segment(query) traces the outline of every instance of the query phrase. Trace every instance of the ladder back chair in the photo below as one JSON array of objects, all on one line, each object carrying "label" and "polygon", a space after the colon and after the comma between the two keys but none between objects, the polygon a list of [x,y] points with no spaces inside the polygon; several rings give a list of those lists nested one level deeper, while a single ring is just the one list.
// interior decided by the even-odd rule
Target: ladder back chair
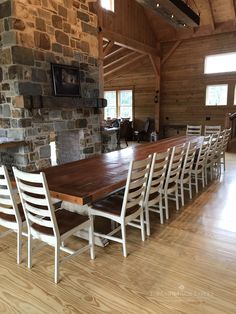
[{"label": "ladder back chair", "polygon": [[162,153],[154,153],[150,170],[147,187],[145,195],[144,207],[145,209],[145,215],[146,227],[147,235],[150,236],[150,222],[149,211],[155,212],[160,215],[160,221],[162,225],[164,222],[162,203],[162,196],[161,191],[163,187],[164,182],[170,153],[170,148],[166,152]]},{"label": "ladder back chair", "polygon": [[227,129],[225,129],[224,132],[223,143],[221,153],[220,160],[220,164],[224,165],[223,166],[224,172],[226,168],[225,166],[226,162],[225,164],[225,153],[227,149],[231,134],[231,128]]},{"label": "ladder back chair", "polygon": [[200,136],[201,135],[202,127],[201,125],[194,125],[196,126],[191,125],[187,125],[186,135],[193,135],[198,136],[198,135]]},{"label": "ladder back chair", "polygon": [[[111,220],[120,225],[107,234],[95,233],[93,234],[103,238],[121,243],[123,247],[123,253],[124,257],[127,257],[126,239],[126,225],[130,225],[137,228],[141,229],[141,237],[143,242],[145,239],[144,216],[143,208],[144,202],[144,196],[152,157],[151,154],[148,158],[138,161],[131,161],[130,163],[123,199],[120,195],[114,194],[109,196],[101,200],[91,204],[90,213],[92,217],[100,216]],[[121,230],[121,238],[113,236],[116,233]]]},{"label": "ladder back chair", "polygon": [[205,125],[204,134],[205,136],[210,135],[221,132],[221,127],[220,125],[216,126],[213,126]]},{"label": "ladder back chair", "polygon": [[8,173],[7,169],[3,164],[0,168],[0,225],[10,230],[1,233],[0,238],[5,236],[13,231],[17,233],[17,263],[20,264],[21,260],[22,234],[26,235],[22,231],[23,226],[25,222],[25,217],[23,209],[21,204],[17,204],[17,202],[14,191],[13,191]]},{"label": "ladder back chair", "polygon": [[[86,250],[90,249],[91,259],[94,259],[94,251],[93,228],[92,218],[89,219],[87,216],[83,216],[74,212],[71,212],[62,208],[55,210],[52,203],[45,175],[43,172],[37,174],[27,173],[19,170],[13,167],[13,170],[26,219],[28,231],[28,267],[32,268],[32,238],[40,240],[54,247],[55,251],[55,258],[54,279],[55,283],[59,283],[59,267],[60,263],[75,255],[82,253]],[[72,235],[82,229],[89,229],[89,244],[75,251],[65,246],[65,241]],[[70,254],[60,259],[60,257],[60,250]]]},{"label": "ladder back chair", "polygon": [[197,194],[199,190],[198,185],[198,180],[200,179],[202,183],[202,186],[204,189],[205,185],[205,167],[206,159],[209,147],[211,136],[205,136],[203,141],[199,149],[199,152],[198,152],[196,161],[193,166],[191,174],[194,181],[192,184],[195,185],[196,192]]},{"label": "ladder back chair", "polygon": [[178,181],[181,169],[182,163],[183,158],[185,150],[185,145],[180,145],[182,146],[176,146],[172,148],[172,150],[170,160],[168,166],[167,173],[163,187],[162,192],[163,198],[164,196],[164,201],[165,213],[166,219],[169,219],[168,199],[173,200],[175,200],[176,204],[176,210],[179,210],[178,189]]},{"label": "ladder back chair", "polygon": [[210,174],[210,178],[212,181],[213,177],[214,161],[216,154],[219,137],[219,133],[217,132],[218,133],[213,133],[210,140],[209,147],[206,158],[205,167],[205,183],[208,184],[208,179],[207,172],[209,168]]},{"label": "ladder back chair", "polygon": [[[224,144],[225,134],[225,130],[221,131],[223,132],[220,132],[217,143],[214,156],[213,157],[213,162],[212,166],[215,171],[216,175],[216,178],[219,178],[221,175],[221,163],[222,155],[224,152]],[[226,145],[227,147],[227,144]]]},{"label": "ladder back chair", "polygon": [[189,142],[187,145],[187,148],[185,153],[183,165],[180,174],[178,181],[178,183],[180,191],[181,203],[183,207],[184,205],[184,190],[187,190],[189,193],[189,198],[192,199],[192,193],[191,174],[195,157],[197,149],[197,145],[198,144]]}]

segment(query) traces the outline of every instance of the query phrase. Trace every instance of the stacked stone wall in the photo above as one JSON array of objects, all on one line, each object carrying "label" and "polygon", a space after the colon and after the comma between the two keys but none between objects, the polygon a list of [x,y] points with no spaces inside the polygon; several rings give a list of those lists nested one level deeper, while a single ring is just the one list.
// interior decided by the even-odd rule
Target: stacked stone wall
[{"label": "stacked stone wall", "polygon": [[45,97],[53,95],[51,64],[56,63],[80,67],[81,90],[83,98],[95,98],[99,96],[98,64],[97,16],[90,9],[90,3],[94,1],[81,0],[0,0],[0,137],[23,139],[29,144],[25,146],[9,149],[1,154],[2,163],[14,165],[27,170],[41,169],[50,165],[50,134],[70,131],[78,131],[81,135],[79,155],[76,159],[85,158],[95,153],[101,152],[101,143],[99,117],[93,108],[78,108],[66,105],[55,109],[58,97],[54,97],[53,106],[45,108],[40,102],[29,105],[19,99],[23,96],[34,96],[41,95]]}]

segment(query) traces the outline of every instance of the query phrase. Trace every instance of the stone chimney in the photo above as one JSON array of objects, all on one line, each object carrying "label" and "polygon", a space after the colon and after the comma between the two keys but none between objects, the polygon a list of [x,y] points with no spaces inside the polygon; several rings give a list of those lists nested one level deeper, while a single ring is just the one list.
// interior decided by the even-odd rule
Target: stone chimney
[{"label": "stone chimney", "polygon": [[54,133],[57,137],[62,132],[72,131],[80,133],[80,141],[74,145],[80,145],[78,160],[101,152],[101,144],[99,116],[96,109],[87,107],[84,101],[82,106],[68,98],[59,99],[53,95],[53,90],[51,68],[51,63],[80,66],[82,98],[98,97],[99,92],[98,75],[98,51],[97,28],[97,16],[90,10],[91,0],[0,0],[0,137],[5,137],[24,140],[28,143],[24,146],[8,149],[1,153],[1,160],[3,164],[15,165],[22,169],[31,171],[50,166],[50,134]]}]

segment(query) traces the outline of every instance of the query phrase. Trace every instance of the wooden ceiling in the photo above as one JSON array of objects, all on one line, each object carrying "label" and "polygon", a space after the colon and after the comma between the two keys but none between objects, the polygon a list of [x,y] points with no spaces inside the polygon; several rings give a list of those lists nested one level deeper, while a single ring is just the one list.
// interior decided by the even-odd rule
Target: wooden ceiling
[{"label": "wooden ceiling", "polygon": [[165,20],[154,12],[148,9],[144,9],[149,21],[158,41],[166,41],[189,38],[226,32],[236,30],[236,0],[188,0],[187,3],[195,12],[200,14],[200,26],[193,28],[178,28],[171,25]]},{"label": "wooden ceiling", "polygon": [[[236,0],[184,0],[195,12],[200,14],[200,26],[192,28],[186,28],[176,27],[168,23],[168,21],[150,9],[145,8],[134,0],[116,0],[116,5],[117,11],[115,15],[108,12],[100,12],[99,18],[101,29],[100,35],[103,43],[100,55],[103,60],[104,82],[108,82],[120,76],[126,72],[138,67],[143,63],[148,62],[152,65],[156,78],[157,86],[159,85],[160,67],[178,47],[184,39],[235,31],[236,31]],[[165,57],[161,59],[160,46],[160,42],[173,41],[173,47]],[[136,18],[136,22],[132,20],[131,15],[133,11]]]}]

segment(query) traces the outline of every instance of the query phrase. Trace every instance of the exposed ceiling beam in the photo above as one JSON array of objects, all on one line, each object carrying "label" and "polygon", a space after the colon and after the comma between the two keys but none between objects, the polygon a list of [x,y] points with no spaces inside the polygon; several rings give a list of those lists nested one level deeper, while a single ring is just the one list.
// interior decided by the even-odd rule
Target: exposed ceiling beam
[{"label": "exposed ceiling beam", "polygon": [[181,43],[183,41],[177,41],[165,56],[161,61],[161,65],[163,65],[169,58],[171,56]]},{"label": "exposed ceiling beam", "polygon": [[160,57],[155,56],[151,55],[149,55],[150,60],[152,64],[155,74],[156,78],[156,88],[159,89],[160,79]]},{"label": "exposed ceiling beam", "polygon": [[104,59],[109,58],[112,56],[117,55],[115,54],[121,53],[127,50],[126,48],[121,47],[107,54],[104,58]]},{"label": "exposed ceiling beam", "polygon": [[[138,67],[139,69],[141,65],[142,66],[145,61],[144,58],[146,58],[149,56],[145,55],[141,55],[139,60],[137,61],[139,62],[134,62],[130,64],[124,68],[121,69],[115,72],[115,75],[113,74],[106,76],[104,79],[106,83],[118,78],[126,74],[126,73],[130,73],[134,71]],[[149,75],[148,77],[150,77]]]},{"label": "exposed ceiling beam", "polygon": [[207,1],[209,8],[209,18],[210,26],[211,24],[213,30],[215,29],[215,25],[214,14],[211,0],[207,0]]},{"label": "exposed ceiling beam", "polygon": [[109,42],[106,46],[103,51],[103,59],[106,55],[110,54],[109,53],[112,49],[114,45],[114,41],[110,40],[112,41],[109,41]]},{"label": "exposed ceiling beam", "polygon": [[115,32],[110,31],[106,29],[102,29],[102,31],[101,32],[103,37],[114,41],[115,43],[116,44],[122,47],[124,47],[143,54],[151,54],[156,55],[160,54],[158,50],[157,49],[153,47],[125,36]]},{"label": "exposed ceiling beam", "polygon": [[120,66],[116,67],[108,72],[106,73],[104,73],[104,78],[105,78],[109,75],[113,74],[115,72],[127,67],[129,65],[135,62],[144,57],[144,55],[138,55],[137,57],[129,59],[129,60],[121,64]]},{"label": "exposed ceiling beam", "polygon": [[103,68],[104,70],[120,62],[121,62],[129,57],[136,55],[136,52],[130,51],[129,53],[123,56],[122,56],[119,58],[115,60],[114,61],[107,64],[103,66]]}]

